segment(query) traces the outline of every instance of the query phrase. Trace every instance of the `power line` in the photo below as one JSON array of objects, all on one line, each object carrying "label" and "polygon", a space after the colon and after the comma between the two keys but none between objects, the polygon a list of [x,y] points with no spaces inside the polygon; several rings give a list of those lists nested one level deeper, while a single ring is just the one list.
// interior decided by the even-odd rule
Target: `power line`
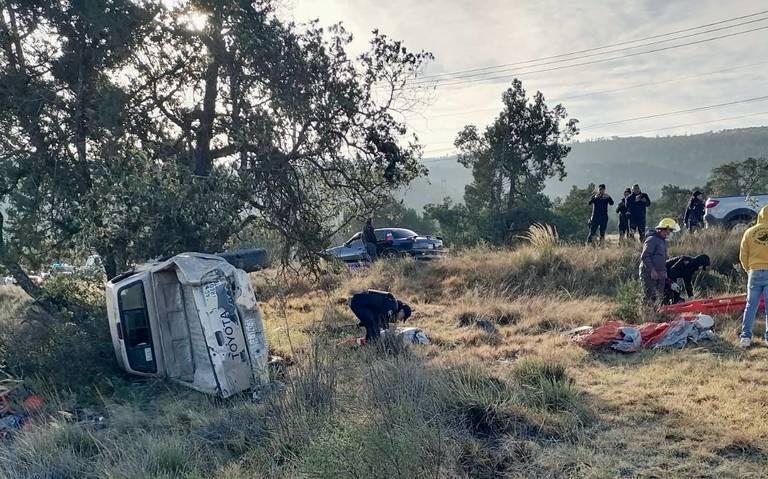
[{"label": "power line", "polygon": [[639,135],[656,132],[688,127],[714,123],[739,119],[750,117],[759,116],[768,114],[768,111],[757,112],[748,114],[729,117],[720,118],[713,120],[685,124],[637,132],[628,133],[620,135],[614,135],[618,137],[626,137],[634,135]]},{"label": "power line", "polygon": [[631,122],[677,115],[687,113],[697,112],[739,104],[764,101],[768,100],[768,96],[763,96],[717,104],[670,112],[661,113],[625,119],[586,126],[582,128],[587,130]]},{"label": "power line", "polygon": [[[708,75],[721,73],[768,64],[768,61],[754,63],[717,70],[699,73],[695,75],[682,76],[653,82],[649,82],[611,89],[602,90],[580,94],[570,95],[559,97],[549,100],[554,103],[558,103],[567,100],[582,98],[635,89],[663,84],[671,83],[684,80],[699,78]],[[491,111],[496,111],[500,110],[501,106],[488,108],[464,110],[456,110],[446,113],[431,116],[426,119],[430,119],[464,115],[468,113]]]},{"label": "power line", "polygon": [[768,29],[768,25],[739,32],[732,33],[695,41],[650,50],[612,57],[567,65],[563,65],[549,68],[523,72],[509,73],[503,75],[463,80],[459,80],[448,83],[440,83],[437,87],[453,86],[506,79],[539,73],[543,73],[584,66],[608,62],[653,53],[675,49],[687,46],[695,45],[754,32]]},{"label": "power line", "polygon": [[[673,38],[666,39],[623,48],[592,53],[575,57],[543,62],[535,61],[535,64],[523,67],[521,68],[531,68],[574,61],[606,55],[670,42],[707,34],[729,29],[735,28],[768,20],[767,17],[736,24],[693,33]],[[448,82],[506,72],[513,70],[515,68],[504,68],[498,66],[493,68],[493,71],[479,72],[467,74],[455,74],[446,78],[430,79],[420,78],[411,83],[417,85],[428,84],[438,82]]]},{"label": "power line", "polygon": [[720,21],[697,26],[662,34],[655,35],[634,40],[620,42],[602,46],[561,54],[549,56],[523,61],[492,66],[443,73],[423,76],[422,79],[461,74],[519,65],[568,56],[571,56],[584,53],[640,42],[691,31],[704,28],[762,15],[768,13],[768,10],[732,18]]}]

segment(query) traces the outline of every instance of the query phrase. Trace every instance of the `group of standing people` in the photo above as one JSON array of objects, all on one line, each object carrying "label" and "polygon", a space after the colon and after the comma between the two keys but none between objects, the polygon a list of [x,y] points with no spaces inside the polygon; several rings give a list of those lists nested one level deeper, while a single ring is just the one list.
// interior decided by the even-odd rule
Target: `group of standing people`
[{"label": "group of standing people", "polygon": [[[619,219],[618,224],[620,243],[634,239],[634,234],[638,233],[638,240],[643,241],[646,229],[646,218],[647,210],[651,205],[651,201],[648,195],[641,191],[640,185],[636,184],[631,188],[626,188],[616,210]],[[613,198],[607,193],[605,184],[600,184],[596,192],[590,199],[588,204],[593,207],[589,223],[589,235],[587,239],[587,244],[592,244],[595,237],[599,233],[599,243],[603,244],[605,240],[605,234],[609,220],[608,207],[615,204]]]},{"label": "group of standing people", "polygon": [[[643,242],[646,235],[646,224],[647,211],[652,203],[650,197],[642,191],[639,185],[635,184],[632,188],[626,188],[616,208],[618,216],[619,243],[624,244],[633,241],[636,233],[639,241]],[[607,193],[605,184],[600,184],[588,203],[592,208],[592,212],[589,222],[589,234],[586,242],[591,245],[599,232],[599,243],[603,245],[609,218],[607,209],[615,204],[613,198]],[[696,190],[692,195],[686,208],[684,216],[684,223],[689,232],[693,233],[704,226],[705,206],[703,195],[700,191]]]}]

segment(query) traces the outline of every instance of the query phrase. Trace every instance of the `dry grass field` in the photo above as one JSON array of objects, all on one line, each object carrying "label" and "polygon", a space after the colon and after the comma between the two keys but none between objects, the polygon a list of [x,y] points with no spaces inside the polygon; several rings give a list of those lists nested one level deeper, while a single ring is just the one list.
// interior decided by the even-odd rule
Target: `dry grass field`
[{"label": "dry grass field", "polygon": [[[639,288],[635,279],[639,249],[611,247],[600,249],[561,245],[539,232],[527,246],[501,251],[479,248],[431,264],[408,261],[376,264],[370,271],[329,276],[320,280],[290,279],[270,273],[254,275],[254,283],[262,298],[272,353],[286,358],[288,364],[273,371],[276,386],[258,402],[246,397],[221,402],[161,381],[138,381],[114,372],[111,361],[99,350],[72,354],[74,361],[91,362],[103,357],[102,370],[87,386],[66,388],[66,378],[37,369],[28,379],[29,387],[51,399],[45,413],[31,428],[0,444],[0,476],[65,478],[276,477],[432,477],[436,478],[553,477],[583,478],[764,477],[768,463],[768,395],[768,348],[761,343],[746,351],[735,348],[738,317],[716,316],[717,340],[676,350],[648,351],[632,354],[586,351],[559,334],[571,328],[619,318],[635,323],[656,317],[637,307]],[[433,344],[407,347],[386,340],[376,347],[336,346],[337,340],[362,333],[344,302],[351,293],[368,288],[389,289],[415,308],[410,323],[423,329]],[[698,238],[685,238],[673,246],[673,254],[708,252],[713,258],[713,271],[700,277],[696,286],[702,296],[740,291],[743,280],[734,268],[739,238],[709,231]],[[23,296],[6,292],[0,296],[4,335],[23,311]],[[9,355],[5,340],[6,356],[23,365],[18,353]]]}]

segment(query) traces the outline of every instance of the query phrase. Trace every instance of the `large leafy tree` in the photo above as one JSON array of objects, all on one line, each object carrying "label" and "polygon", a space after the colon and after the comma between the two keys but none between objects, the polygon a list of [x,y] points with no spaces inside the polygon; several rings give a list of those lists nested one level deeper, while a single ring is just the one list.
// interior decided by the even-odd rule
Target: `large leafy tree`
[{"label": "large leafy tree", "polygon": [[765,193],[768,189],[768,159],[764,158],[750,158],[743,161],[727,163],[713,169],[707,182],[706,189],[711,195],[744,195]]},{"label": "large leafy tree", "polygon": [[466,246],[476,243],[481,239],[477,227],[477,220],[463,203],[455,204],[451,198],[445,197],[441,203],[424,205],[424,217],[436,222],[439,226],[439,233],[453,246]]},{"label": "large leafy tree", "polygon": [[389,192],[423,172],[417,161],[421,151],[417,141],[393,115],[398,108],[407,106],[414,89],[403,87],[430,57],[375,32],[367,51],[355,59],[345,53],[351,38],[340,25],[326,31],[314,24],[302,28],[278,20],[269,1],[219,0],[185,0],[166,8],[163,3],[138,0],[5,0],[0,3],[0,125],[5,133],[0,140],[0,200],[7,202],[1,262],[34,294],[20,264],[35,265],[58,256],[95,251],[104,256],[108,274],[113,274],[130,262],[187,250],[218,251],[235,232],[253,225],[281,234],[285,261],[294,256],[309,262],[339,227],[339,211],[353,211],[361,216],[376,208]]},{"label": "large leafy tree", "polygon": [[[591,206],[589,206],[589,201],[594,194],[596,189],[594,183],[591,183],[584,188],[580,188],[576,185],[572,185],[570,192],[564,199],[557,198],[554,205],[555,223],[558,233],[561,238],[572,239],[584,239],[588,228],[587,224],[591,214]],[[620,200],[614,196],[614,200],[618,202]]]},{"label": "large leafy tree", "polygon": [[458,134],[454,144],[460,150],[458,161],[466,167],[472,169],[473,183],[466,187],[465,198],[466,207],[483,221],[482,229],[486,239],[494,243],[504,243],[530,224],[532,210],[546,210],[541,193],[546,180],[555,177],[562,179],[565,175],[564,159],[571,149],[566,143],[578,133],[576,119],[567,119],[566,109],[560,104],[550,108],[541,92],[537,92],[532,98],[528,97],[521,81],[516,79],[508,90],[502,94],[503,109],[495,121],[482,132],[474,125],[467,126]]}]

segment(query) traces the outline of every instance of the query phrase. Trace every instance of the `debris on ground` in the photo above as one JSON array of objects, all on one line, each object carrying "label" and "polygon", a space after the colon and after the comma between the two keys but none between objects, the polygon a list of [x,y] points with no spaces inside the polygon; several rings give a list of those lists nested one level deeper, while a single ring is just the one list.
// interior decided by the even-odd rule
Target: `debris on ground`
[{"label": "debris on ground", "polygon": [[33,394],[26,398],[22,403],[22,404],[27,412],[35,412],[40,410],[44,406],[45,402],[41,396]]},{"label": "debris on ground", "polygon": [[29,393],[23,389],[23,381],[15,378],[10,374],[0,369],[0,374],[6,377],[0,381],[0,439],[6,439],[11,437],[14,433],[30,424],[30,419],[33,419],[36,414],[40,412],[45,404],[45,400],[41,396],[34,394],[29,394],[22,400],[20,399]]},{"label": "debris on ground", "polygon": [[409,344],[423,344],[427,345],[432,343],[431,342],[424,332],[420,328],[412,327],[406,328],[400,328],[396,329],[395,333],[402,339],[404,343]]},{"label": "debris on ground", "polygon": [[714,324],[713,317],[706,315],[700,314],[696,316],[683,316],[670,322],[656,323],[646,323],[638,325],[627,324],[622,321],[609,321],[600,326],[592,328],[585,327],[574,329],[573,341],[583,347],[591,349],[606,346],[621,352],[634,352],[647,347],[658,349],[667,347],[682,348],[690,341],[695,343],[702,340],[712,340],[715,336],[711,329]]},{"label": "debris on ground", "polygon": [[16,431],[22,428],[24,424],[24,419],[21,415],[13,414],[8,414],[0,419],[0,438],[6,438],[12,435]]},{"label": "debris on ground", "polygon": [[[406,344],[422,344],[427,345],[432,343],[422,329],[415,327],[409,327],[405,328],[397,328],[393,333],[402,340]],[[339,341],[336,345],[345,346],[362,346],[366,344],[366,340],[365,337],[350,337]],[[387,330],[382,330],[380,335],[393,334]]]}]

